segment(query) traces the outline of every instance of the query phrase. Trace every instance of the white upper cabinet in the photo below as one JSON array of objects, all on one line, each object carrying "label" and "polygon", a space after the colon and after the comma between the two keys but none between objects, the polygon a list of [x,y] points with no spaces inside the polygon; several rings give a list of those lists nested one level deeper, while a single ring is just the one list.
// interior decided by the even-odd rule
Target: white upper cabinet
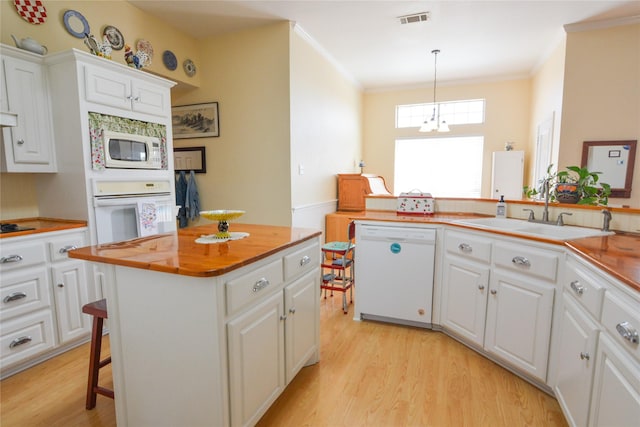
[{"label": "white upper cabinet", "polygon": [[87,101],[127,110],[161,116],[170,116],[170,99],[169,92],[164,88],[146,82],[140,79],[125,77],[122,73],[91,65],[85,65],[85,93]]},{"label": "white upper cabinet", "polygon": [[0,110],[16,117],[17,122],[16,126],[2,128],[2,136],[3,140],[1,170],[5,172],[57,172],[56,165],[52,122],[47,80],[40,55],[24,53],[8,47],[2,46],[2,65],[0,69],[2,92],[2,96],[0,100]]}]

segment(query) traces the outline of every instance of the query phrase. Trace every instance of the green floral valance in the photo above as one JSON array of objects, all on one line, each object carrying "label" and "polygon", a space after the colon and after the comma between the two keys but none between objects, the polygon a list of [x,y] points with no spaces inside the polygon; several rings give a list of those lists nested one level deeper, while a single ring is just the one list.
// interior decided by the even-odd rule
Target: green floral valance
[{"label": "green floral valance", "polygon": [[162,169],[168,169],[168,162],[166,136],[166,126],[158,123],[144,122],[136,120],[102,114],[93,112],[89,112],[89,125],[92,156],[92,166],[93,170],[105,170],[104,130],[147,136],[156,137],[160,139],[161,161]]}]

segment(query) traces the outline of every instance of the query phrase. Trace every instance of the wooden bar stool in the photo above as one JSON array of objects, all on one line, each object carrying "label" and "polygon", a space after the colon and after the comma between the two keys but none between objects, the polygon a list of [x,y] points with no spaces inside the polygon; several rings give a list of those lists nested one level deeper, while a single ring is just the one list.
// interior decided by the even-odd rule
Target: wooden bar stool
[{"label": "wooden bar stool", "polygon": [[93,321],[91,343],[90,357],[86,403],[86,409],[93,409],[96,405],[97,393],[111,398],[114,399],[114,391],[98,385],[99,373],[99,369],[111,363],[111,357],[100,360],[101,355],[102,335],[103,325],[104,319],[108,318],[106,299],[101,300],[86,304],[82,308],[82,312],[93,316]]}]

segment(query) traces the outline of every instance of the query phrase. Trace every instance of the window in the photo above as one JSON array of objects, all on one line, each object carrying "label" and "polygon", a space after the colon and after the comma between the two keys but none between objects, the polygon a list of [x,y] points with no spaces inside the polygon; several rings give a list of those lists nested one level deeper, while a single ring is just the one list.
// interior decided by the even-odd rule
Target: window
[{"label": "window", "polygon": [[[472,124],[477,124],[484,123],[485,99],[479,99],[477,100],[469,100],[438,103],[436,105],[439,109],[440,119],[446,121],[449,125]],[[396,128],[420,127],[426,119],[432,117],[434,103],[419,104],[401,105],[396,106]]]},{"label": "window", "polygon": [[480,136],[467,137],[404,139],[396,140],[395,145],[394,190],[396,195],[416,189],[430,193],[435,197],[480,198],[481,190],[484,137]]}]

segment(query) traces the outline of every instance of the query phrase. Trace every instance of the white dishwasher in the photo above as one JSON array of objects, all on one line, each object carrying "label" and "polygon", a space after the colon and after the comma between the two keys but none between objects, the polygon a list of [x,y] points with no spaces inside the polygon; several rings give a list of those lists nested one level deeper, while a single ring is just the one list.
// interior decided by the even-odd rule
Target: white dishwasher
[{"label": "white dishwasher", "polygon": [[432,324],[432,308],[436,230],[431,228],[421,228],[413,226],[361,223],[357,223],[356,229],[355,276],[356,295],[355,302],[355,318],[376,320],[430,328]]}]

